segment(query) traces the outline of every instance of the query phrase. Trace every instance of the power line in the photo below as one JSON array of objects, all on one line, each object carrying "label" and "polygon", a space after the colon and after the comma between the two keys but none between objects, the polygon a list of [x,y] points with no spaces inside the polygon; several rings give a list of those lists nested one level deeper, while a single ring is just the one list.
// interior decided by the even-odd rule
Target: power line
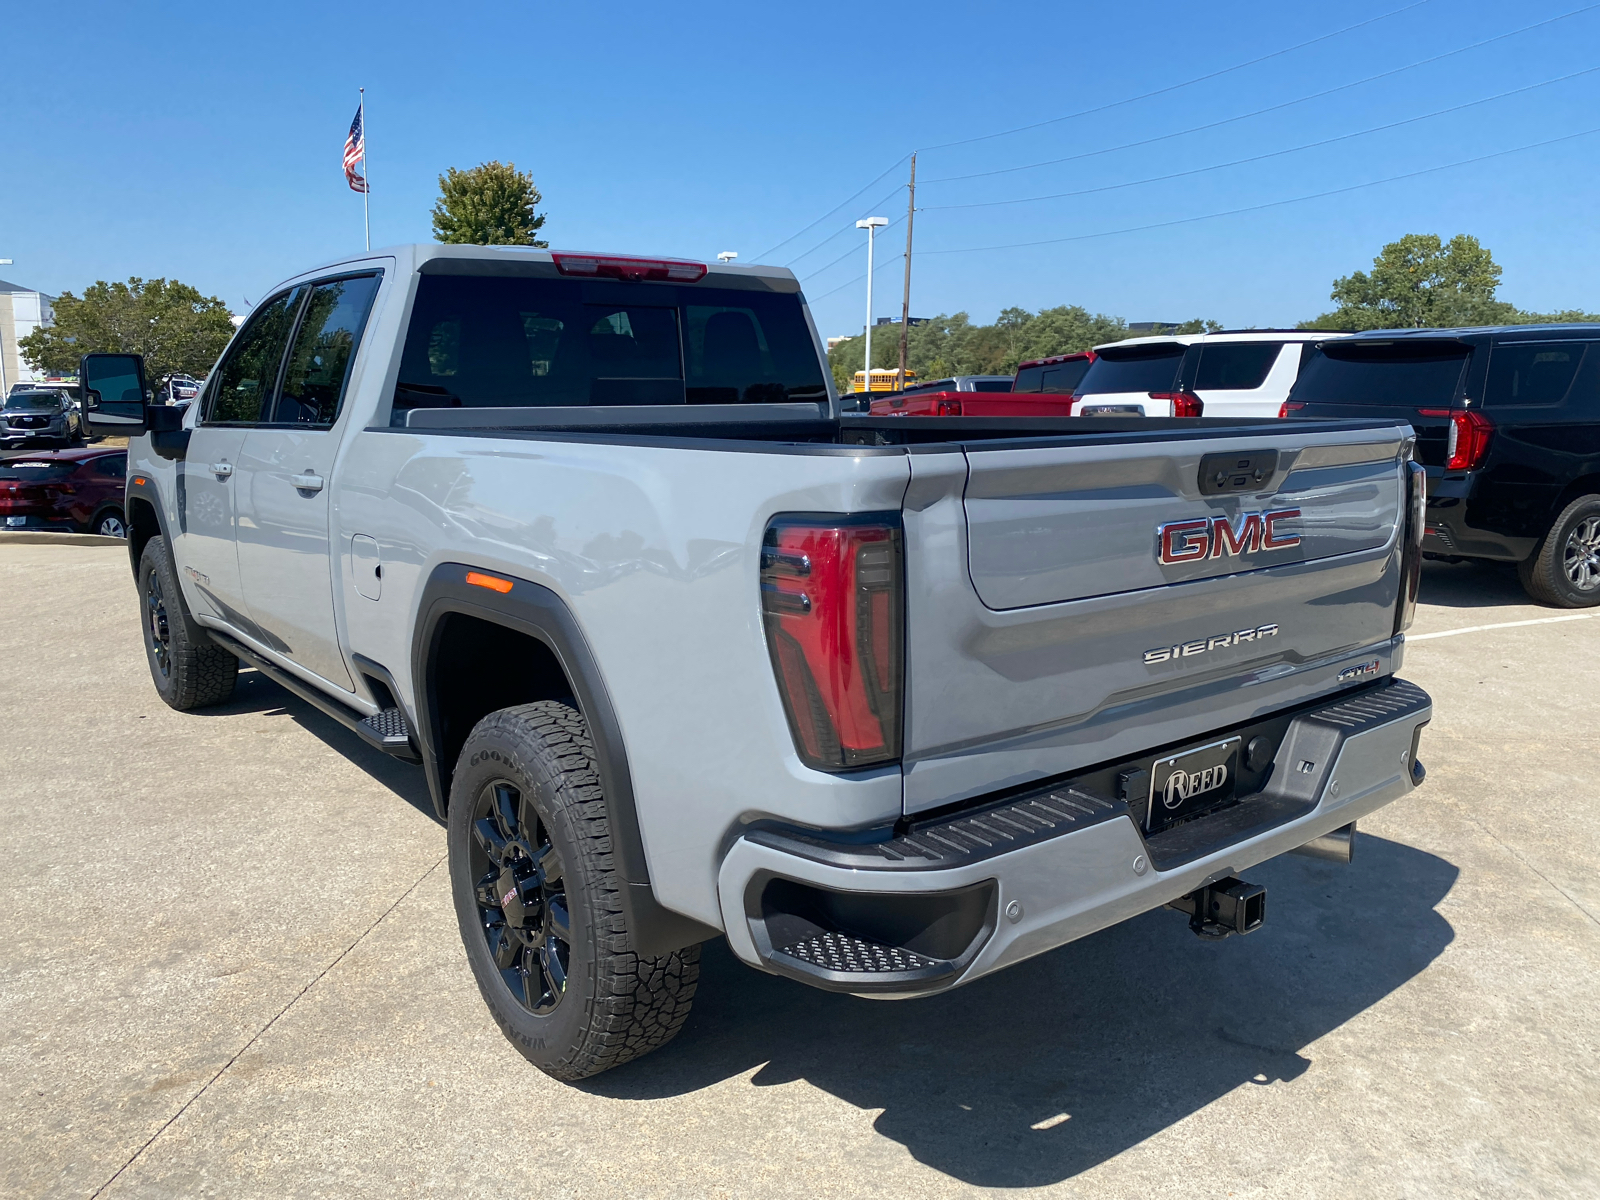
[{"label": "power line", "polygon": [[[823,240],[784,264],[787,268],[794,265],[844,234],[855,229],[853,217],[849,225],[843,226]],[[867,207],[866,211],[863,216],[870,215],[873,209],[877,209],[890,200],[894,199],[898,192],[905,189],[903,184],[897,186],[887,195]]]},{"label": "power line", "polygon": [[994,201],[925,206],[922,211],[929,211],[1004,206],[1075,197],[1176,179],[1261,161],[1395,128],[1470,108],[1600,71],[1597,66],[1476,100],[1381,125],[1275,151],[1196,168],[1142,179],[1059,193]]},{"label": "power line", "polygon": [[1414,2],[1343,28],[1269,53],[1246,61],[1138,95],[1081,110],[1058,117],[988,134],[928,146],[921,149],[940,149],[970,144],[1032,130],[1084,116],[1102,112],[1175,91],[1256,65],[1385,20],[1432,2],[1432,0],[1414,0]]},{"label": "power line", "polygon": [[[859,252],[859,247],[852,246],[836,258],[806,275],[802,279],[810,279],[820,275],[850,256]],[[896,218],[883,227],[883,231],[886,232],[898,225],[903,218]]]},{"label": "power line", "polygon": [[1502,40],[1600,8],[1600,4],[1591,4],[1581,8],[1439,54],[1357,80],[1249,112],[1176,131],[1100,149],[1081,152],[1059,158],[1004,168],[925,180],[928,184],[969,180],[1053,166],[1147,145],[1228,125],[1318,99],[1441,61]]},{"label": "power line", "polygon": [[[808,304],[816,303],[865,280],[867,272],[862,272],[861,274],[821,295],[813,297],[807,297]],[[900,255],[888,260],[874,268],[874,275],[902,261],[904,256]]]},{"label": "power line", "polygon": [[867,191],[898,168],[909,159],[909,152],[899,158],[895,163],[846,200],[794,234],[755,256],[754,262],[765,258],[781,247],[802,236],[852,203]]},{"label": "power line", "polygon": [[1101,232],[1034,241],[983,246],[920,251],[924,254],[951,254],[981,252],[1061,244],[1169,227],[1258,211],[1342,194],[1477,163],[1600,133],[1600,126],[1579,132],[1419,170],[1301,196],[1207,214]]}]

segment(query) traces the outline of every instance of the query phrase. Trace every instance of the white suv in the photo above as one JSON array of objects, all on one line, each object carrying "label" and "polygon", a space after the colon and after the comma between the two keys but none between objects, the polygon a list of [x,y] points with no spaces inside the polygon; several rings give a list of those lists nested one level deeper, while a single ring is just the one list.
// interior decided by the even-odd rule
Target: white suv
[{"label": "white suv", "polygon": [[1252,330],[1137,338],[1095,347],[1097,357],[1076,390],[1075,416],[1201,416],[1276,417],[1298,375],[1306,345],[1348,335],[1318,331]]}]

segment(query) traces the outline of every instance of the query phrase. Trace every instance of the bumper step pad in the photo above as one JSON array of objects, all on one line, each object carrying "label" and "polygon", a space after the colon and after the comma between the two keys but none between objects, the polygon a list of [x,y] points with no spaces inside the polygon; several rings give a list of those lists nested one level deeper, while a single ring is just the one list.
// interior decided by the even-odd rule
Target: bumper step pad
[{"label": "bumper step pad", "polygon": [[930,958],[901,947],[885,946],[840,931],[821,931],[794,944],[775,951],[821,969],[838,973],[877,973],[919,971],[940,965],[942,960]]},{"label": "bumper step pad", "polygon": [[802,831],[756,830],[747,835],[750,841],[831,865],[874,870],[917,870],[956,866],[1015,850],[1127,814],[1127,806],[1078,788],[1057,784],[975,813],[913,827],[910,831],[883,840],[864,843],[842,843],[811,836]]}]

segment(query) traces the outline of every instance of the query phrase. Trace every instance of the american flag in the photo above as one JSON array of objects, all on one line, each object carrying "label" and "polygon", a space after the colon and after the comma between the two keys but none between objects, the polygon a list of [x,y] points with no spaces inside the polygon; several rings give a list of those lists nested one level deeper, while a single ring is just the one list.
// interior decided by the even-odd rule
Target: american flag
[{"label": "american flag", "polygon": [[365,150],[362,107],[358,106],[345,143],[343,155],[343,163],[347,181],[351,189],[357,192],[364,193],[368,191],[367,181],[357,171],[357,164],[364,161]]}]

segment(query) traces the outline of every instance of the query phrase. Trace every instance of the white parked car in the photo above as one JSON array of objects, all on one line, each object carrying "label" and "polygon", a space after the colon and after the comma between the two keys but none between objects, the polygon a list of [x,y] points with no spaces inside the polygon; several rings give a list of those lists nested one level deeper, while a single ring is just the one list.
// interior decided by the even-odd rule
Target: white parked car
[{"label": "white parked car", "polygon": [[1251,330],[1138,338],[1095,347],[1097,357],[1076,390],[1075,416],[1194,416],[1277,417],[1295,382],[1307,345],[1348,335],[1323,331]]}]

